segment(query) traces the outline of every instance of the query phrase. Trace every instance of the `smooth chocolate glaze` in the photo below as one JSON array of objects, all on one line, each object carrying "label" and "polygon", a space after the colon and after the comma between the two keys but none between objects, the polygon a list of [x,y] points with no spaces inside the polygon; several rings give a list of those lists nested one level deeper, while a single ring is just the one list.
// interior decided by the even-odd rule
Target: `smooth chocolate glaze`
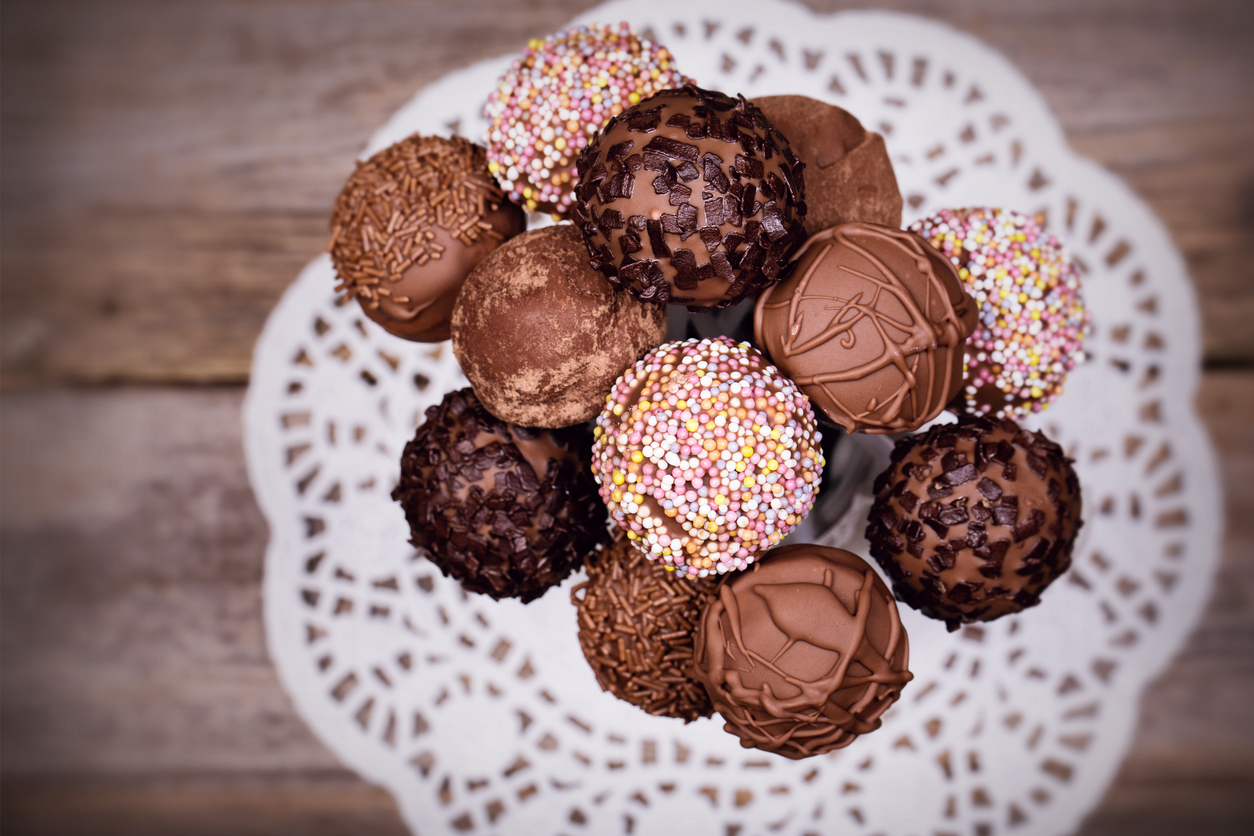
[{"label": "smooth chocolate glaze", "polygon": [[898,441],[893,453],[893,464],[875,480],[876,497],[866,530],[872,555],[889,574],[898,598],[929,617],[944,620],[952,631],[965,622],[988,621],[1038,605],[1042,591],[1070,567],[1072,547],[1082,523],[1080,486],[1072,465],[1059,446],[1039,432],[1024,431],[1013,421],[962,415],[956,425],[943,425]]},{"label": "smooth chocolate glaze", "polygon": [[829,228],[809,238],[795,257],[791,277],[759,295],[755,311],[755,338],[782,372],[792,378],[826,416],[849,431],[884,433],[910,431],[935,418],[962,386],[963,345],[976,323],[978,307],[964,290],[954,266],[916,234],[873,224],[852,223]]},{"label": "smooth chocolate glaze", "polygon": [[849,551],[806,544],[775,548],[750,570],[729,577],[719,588],[717,599],[706,609],[696,640],[693,676],[705,685],[714,707],[726,721],[725,730],[740,737],[742,745],[798,759],[848,746],[857,736],[879,729],[881,716],[912,678],[908,670],[908,640],[890,591],[868,563]]}]

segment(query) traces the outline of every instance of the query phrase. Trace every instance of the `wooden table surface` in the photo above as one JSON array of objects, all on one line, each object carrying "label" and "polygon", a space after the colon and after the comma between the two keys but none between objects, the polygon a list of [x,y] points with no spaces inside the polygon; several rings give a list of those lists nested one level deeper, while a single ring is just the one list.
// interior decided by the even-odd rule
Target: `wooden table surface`
[{"label": "wooden table surface", "polygon": [[[325,0],[34,2],[5,1],[0,37],[2,131],[0,197],[0,469],[0,824],[6,833],[405,833],[393,801],[343,768],[295,715],[263,647],[260,582],[267,529],[245,476],[239,416],[254,340],[279,294],[326,241],[326,214],[366,137],[419,88],[457,66],[517,50],[594,4],[586,0],[414,2]],[[1242,0],[1061,0],[893,0],[884,6],[940,19],[976,35],[1010,56],[1045,96],[1075,149],[1117,173],[1155,210],[1188,260],[1204,316],[1205,370],[1197,404],[1219,454],[1229,517],[1220,577],[1204,617],[1177,660],[1146,692],[1133,748],[1116,781],[1082,830],[1084,834],[1254,833],[1254,191],[1254,7]],[[845,4],[808,0],[823,12]]]}]

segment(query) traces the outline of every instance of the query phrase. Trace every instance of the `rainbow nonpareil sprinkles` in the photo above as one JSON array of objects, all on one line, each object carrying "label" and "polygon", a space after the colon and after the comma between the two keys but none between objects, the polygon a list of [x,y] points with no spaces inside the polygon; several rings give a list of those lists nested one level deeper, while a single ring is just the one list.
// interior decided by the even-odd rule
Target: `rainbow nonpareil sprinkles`
[{"label": "rainbow nonpareil sprinkles", "polygon": [[661,90],[680,87],[688,80],[674,69],[672,57],[666,48],[635,35],[625,22],[615,27],[598,24],[576,27],[545,39],[532,39],[521,58],[515,60],[489,97],[483,113],[490,123],[487,135],[489,167],[512,200],[529,210],[565,215],[573,202],[574,163],[589,140],[612,116]]},{"label": "rainbow nonpareil sprinkles", "polygon": [[964,395],[968,411],[1016,419],[1044,410],[1052,399],[1061,394],[1067,374],[1085,359],[1083,340],[1090,320],[1081,295],[1080,278],[1062,244],[1032,217],[1001,209],[979,208],[941,211],[909,226],[953,261],[966,288],[981,307],[979,325],[967,341]]},{"label": "rainbow nonpareil sprinkles", "polygon": [[688,575],[703,577],[747,568],[759,554],[779,542],[812,508],[825,464],[811,406],[805,395],[750,345],[722,338],[666,343],[650,352],[619,378],[596,422],[592,469],[612,518],[641,552]]}]

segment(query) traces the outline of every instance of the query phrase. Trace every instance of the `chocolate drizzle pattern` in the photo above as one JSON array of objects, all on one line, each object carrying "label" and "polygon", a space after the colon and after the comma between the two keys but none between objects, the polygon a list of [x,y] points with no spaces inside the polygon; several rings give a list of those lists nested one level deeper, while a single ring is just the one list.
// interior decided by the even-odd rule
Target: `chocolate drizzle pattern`
[{"label": "chocolate drizzle pattern", "polygon": [[791,255],[804,239],[805,206],[802,167],[785,139],[749,101],[689,85],[681,89],[662,91],[612,119],[582,152],[577,162],[579,177],[572,217],[583,233],[593,267],[618,286],[627,288],[641,300],[686,305],[699,310],[727,307],[781,279]]},{"label": "chocolate drizzle pattern", "polygon": [[725,730],[740,737],[743,745],[798,759],[835,750],[880,727],[880,718],[912,678],[908,670],[908,640],[891,593],[868,563],[848,551],[811,545],[795,545],[775,549],[752,570],[732,576],[719,587],[718,598],[706,609],[696,641],[694,675],[704,683],[714,706],[726,721]]},{"label": "chocolate drizzle pattern", "polygon": [[976,305],[963,290],[954,267],[916,234],[871,224],[851,223],[827,229],[809,238],[794,258],[795,270],[788,280],[763,292],[755,307],[755,338],[784,373],[790,376],[829,418],[849,430],[876,433],[910,431],[935,418],[962,385],[962,346],[975,325]]},{"label": "chocolate drizzle pattern", "polygon": [[482,406],[470,388],[451,393],[426,411],[426,421],[406,445],[401,460],[401,478],[391,497],[402,505],[411,529],[411,544],[426,550],[432,562],[471,591],[497,598],[517,597],[527,604],[564,579],[606,537],[605,512],[588,469],[587,454],[591,441],[584,427],[539,431],[499,421]]},{"label": "chocolate drizzle pattern", "polygon": [[966,622],[988,621],[1038,605],[1042,591],[1070,567],[1072,549],[1081,524],[1081,488],[1070,461],[1059,446],[1039,432],[1024,431],[1013,421],[962,415],[957,425],[943,425],[897,442],[890,467],[875,480],[876,497],[866,530],[872,555],[889,574],[898,598],[930,617],[945,620],[951,631]]},{"label": "chocolate drizzle pattern", "polygon": [[588,580],[572,588],[571,600],[577,609],[579,642],[601,688],[653,715],[679,718],[689,722],[713,713],[706,690],[687,675],[693,655],[693,639],[704,608],[715,597],[716,578],[687,577],[644,555],[624,537],[619,537],[599,557],[587,561]]}]

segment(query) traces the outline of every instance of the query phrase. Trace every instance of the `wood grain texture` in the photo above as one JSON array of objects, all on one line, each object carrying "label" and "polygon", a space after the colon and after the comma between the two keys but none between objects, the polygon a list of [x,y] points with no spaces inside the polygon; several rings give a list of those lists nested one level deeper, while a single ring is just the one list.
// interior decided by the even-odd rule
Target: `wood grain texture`
[{"label": "wood grain texture", "polygon": [[[499,5],[485,0],[452,3],[263,1],[200,3],[117,0],[110,2],[8,2],[0,39],[3,182],[0,186],[0,380],[9,385],[59,381],[245,381],[255,336],[282,290],[324,245],[328,210],[366,137],[417,90],[451,69],[517,50],[527,37],[550,32],[593,4],[587,0]],[[1254,357],[1254,201],[1254,8],[1240,2],[1027,2],[894,0],[883,7],[927,15],[965,29],[1012,57],[1055,110],[1073,146],[1123,177],[1163,219],[1188,260],[1206,317],[1205,352],[1213,362],[1245,364]],[[828,13],[847,4],[812,0],[812,7]]]},{"label": "wood grain texture", "polygon": [[[8,833],[144,833],[278,832],[401,832],[390,797],[353,779],[297,719],[266,656],[259,589],[267,529],[249,489],[241,453],[240,388],[140,388],[8,392],[0,404],[0,503],[5,511],[0,526],[0,728],[4,728],[0,825]],[[1091,816],[1082,836],[1198,832],[1239,834],[1254,829],[1254,730],[1248,707],[1254,703],[1254,427],[1254,375],[1232,372],[1207,374],[1198,403],[1220,451],[1229,522],[1218,584],[1206,614],[1178,659],[1147,689],[1133,749],[1105,802]]]}]

